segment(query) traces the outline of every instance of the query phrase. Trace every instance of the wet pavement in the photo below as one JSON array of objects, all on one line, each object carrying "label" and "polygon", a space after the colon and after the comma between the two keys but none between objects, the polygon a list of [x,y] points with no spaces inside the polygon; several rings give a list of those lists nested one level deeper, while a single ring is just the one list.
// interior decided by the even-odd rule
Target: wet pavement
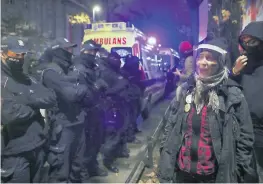
[{"label": "wet pavement", "polygon": [[142,174],[141,175],[141,176],[138,183],[140,184],[145,183],[159,183],[159,181],[157,177],[157,168],[160,156],[159,152],[160,146],[160,142],[157,142],[157,143],[154,149],[153,154],[153,167],[151,168],[145,168]]},{"label": "wet pavement", "polygon": [[[118,174],[109,172],[109,173],[107,177],[93,177],[86,181],[86,182],[91,183],[125,183],[126,180],[129,176],[134,167],[139,159],[141,155],[140,153],[144,152],[145,146],[147,142],[147,137],[151,136],[154,132],[162,118],[164,113],[173,97],[174,93],[168,97],[154,105],[151,111],[149,118],[145,121],[139,120],[138,126],[139,128],[142,132],[138,133],[136,137],[143,142],[140,144],[133,144],[129,143],[128,146],[130,150],[130,156],[127,160],[127,158],[119,158],[116,162],[117,166],[118,166],[120,171]],[[101,160],[101,156],[99,156],[99,161],[101,164],[102,158]]]}]

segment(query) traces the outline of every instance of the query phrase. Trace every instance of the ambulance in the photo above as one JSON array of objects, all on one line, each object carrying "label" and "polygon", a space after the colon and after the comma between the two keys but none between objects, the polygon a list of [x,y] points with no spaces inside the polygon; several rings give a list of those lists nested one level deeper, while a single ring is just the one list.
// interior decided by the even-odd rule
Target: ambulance
[{"label": "ambulance", "polygon": [[160,48],[159,51],[159,55],[157,55],[161,58],[163,67],[165,71],[169,71],[168,70],[173,68],[177,66],[178,66],[179,62],[180,59],[179,54],[178,52],[171,48]]},{"label": "ambulance", "polygon": [[141,80],[144,80],[148,85],[145,90],[144,96],[142,102],[142,115],[145,120],[148,117],[151,106],[163,96],[165,85],[165,76],[163,71],[161,70],[157,55],[158,53],[153,45],[148,44],[146,35],[129,22],[108,22],[106,23],[97,23],[89,24],[84,31],[83,43],[84,42],[91,39],[102,45],[108,52],[117,52],[122,58],[122,67],[125,61],[124,58],[130,54],[137,57],[141,60],[139,68],[142,72]]},{"label": "ambulance", "polygon": [[158,56],[162,62],[161,61],[161,66],[166,73],[166,82],[164,96],[166,96],[168,95],[175,89],[176,85],[176,78],[173,73],[178,66],[179,64],[180,59],[179,54],[178,52],[171,48],[160,48],[159,50],[159,54]]}]

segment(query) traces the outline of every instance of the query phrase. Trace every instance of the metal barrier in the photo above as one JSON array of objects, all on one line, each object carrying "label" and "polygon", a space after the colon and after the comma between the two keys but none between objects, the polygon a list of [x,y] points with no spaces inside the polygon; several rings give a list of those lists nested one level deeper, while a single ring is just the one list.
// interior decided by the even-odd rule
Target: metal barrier
[{"label": "metal barrier", "polygon": [[145,168],[145,167],[150,168],[154,167],[153,166],[153,152],[157,142],[165,125],[163,120],[161,120],[152,136],[148,137],[147,142],[148,143],[142,146],[142,150],[138,155],[138,161],[134,167],[132,171],[126,180],[125,183],[137,183]]}]

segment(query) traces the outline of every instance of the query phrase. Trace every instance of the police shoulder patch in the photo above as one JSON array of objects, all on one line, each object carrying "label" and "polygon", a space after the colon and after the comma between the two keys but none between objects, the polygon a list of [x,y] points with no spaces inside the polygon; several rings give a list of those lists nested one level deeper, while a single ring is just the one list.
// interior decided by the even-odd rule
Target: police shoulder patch
[{"label": "police shoulder patch", "polygon": [[20,46],[24,46],[24,42],[22,40],[18,40],[19,47]]}]

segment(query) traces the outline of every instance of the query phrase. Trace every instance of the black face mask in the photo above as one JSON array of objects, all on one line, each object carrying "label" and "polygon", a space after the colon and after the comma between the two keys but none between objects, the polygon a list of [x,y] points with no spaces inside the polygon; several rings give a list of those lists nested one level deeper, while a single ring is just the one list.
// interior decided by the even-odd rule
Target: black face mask
[{"label": "black face mask", "polygon": [[6,62],[11,71],[14,72],[14,71],[17,72],[23,72],[23,70],[24,58],[18,59],[17,58],[7,57],[6,60]]},{"label": "black face mask", "polygon": [[244,73],[249,74],[253,73],[254,70],[258,67],[263,65],[263,44],[261,44],[255,47],[245,47],[246,53],[247,51],[246,55],[248,58],[248,62],[245,68],[244,69]]},{"label": "black face mask", "polygon": [[252,58],[253,59],[263,60],[263,43],[259,45],[254,47],[246,47],[247,55],[247,56]]},{"label": "black face mask", "polygon": [[80,55],[82,59],[84,65],[85,65],[92,68],[96,67],[96,58],[95,60],[96,56],[95,55],[89,54],[81,53],[81,55]]},{"label": "black face mask", "polygon": [[111,58],[110,57],[108,61],[109,63],[113,70],[114,69],[115,71],[119,71],[120,70],[121,62],[119,59]]},{"label": "black face mask", "polygon": [[95,60],[95,57],[97,56],[90,54],[82,53],[80,54],[83,59],[91,60]]},{"label": "black face mask", "polygon": [[62,68],[65,73],[67,73],[69,68],[71,64],[62,59],[57,57],[53,57],[52,63],[53,61],[55,63]]},{"label": "black face mask", "polygon": [[72,62],[72,54],[69,52],[63,49],[58,49],[53,51],[54,52],[54,56],[52,62],[53,62],[59,65],[64,71],[65,72],[67,72],[69,67],[71,66]]}]

